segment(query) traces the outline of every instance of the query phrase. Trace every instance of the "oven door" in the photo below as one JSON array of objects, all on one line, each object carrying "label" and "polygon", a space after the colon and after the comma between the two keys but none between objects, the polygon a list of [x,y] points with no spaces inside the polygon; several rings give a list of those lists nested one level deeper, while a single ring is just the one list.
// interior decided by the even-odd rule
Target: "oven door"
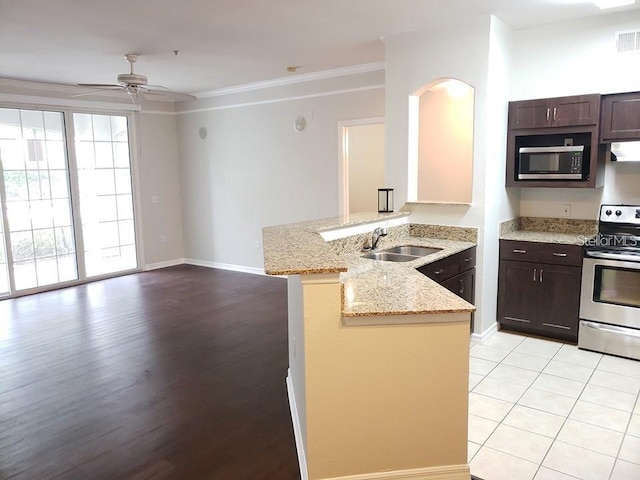
[{"label": "oven door", "polygon": [[[580,318],[612,325],[623,326],[640,329],[640,262],[586,257],[583,260],[582,281],[580,311]],[[607,256],[604,252],[601,256]]]}]

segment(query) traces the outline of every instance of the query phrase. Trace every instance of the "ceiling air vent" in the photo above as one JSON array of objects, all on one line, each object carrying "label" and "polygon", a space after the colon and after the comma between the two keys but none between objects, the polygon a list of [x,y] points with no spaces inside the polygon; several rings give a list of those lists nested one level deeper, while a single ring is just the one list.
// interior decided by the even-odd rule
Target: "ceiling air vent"
[{"label": "ceiling air vent", "polygon": [[636,30],[637,31],[616,32],[616,48],[618,53],[640,53],[640,31]]}]

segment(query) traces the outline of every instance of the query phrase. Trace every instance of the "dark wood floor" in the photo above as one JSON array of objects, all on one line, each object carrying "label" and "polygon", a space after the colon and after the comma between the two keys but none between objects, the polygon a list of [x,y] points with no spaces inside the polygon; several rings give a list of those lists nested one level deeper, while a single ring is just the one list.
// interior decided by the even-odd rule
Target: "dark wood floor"
[{"label": "dark wood floor", "polygon": [[0,301],[0,479],[146,480],[251,479],[287,480],[300,479],[285,386],[287,363],[286,280],[190,266],[179,266],[11,300]]}]

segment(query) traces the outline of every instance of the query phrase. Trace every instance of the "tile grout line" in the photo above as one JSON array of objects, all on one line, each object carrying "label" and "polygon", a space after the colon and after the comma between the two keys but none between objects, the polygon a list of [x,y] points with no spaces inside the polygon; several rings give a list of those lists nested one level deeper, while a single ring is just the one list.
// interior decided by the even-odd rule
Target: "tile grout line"
[{"label": "tile grout line", "polygon": [[[597,368],[603,357],[600,358],[594,367],[589,377],[585,383],[580,393],[576,398],[573,405],[565,417],[563,422],[542,459],[537,471],[536,470],[536,475],[542,466],[549,453],[551,449],[558,440],[558,436],[559,436],[566,423],[574,409],[577,403],[587,386],[589,381],[593,375]],[[557,351],[556,353],[552,358],[553,359],[557,355]],[[609,477],[610,477],[612,472],[610,472]],[[559,472],[564,474],[566,472]],[[561,350],[559,348],[558,352]]]},{"label": "tile grout line", "polygon": [[[551,443],[541,461],[537,466],[534,477],[539,473],[544,461],[547,457],[551,449],[556,442],[561,442],[558,438],[562,430],[570,419],[578,423],[593,427],[604,428],[616,433],[622,433],[623,437],[615,456],[608,455],[590,448],[577,445],[569,444],[570,445],[600,454],[614,459],[613,466],[607,479],[611,480],[615,466],[619,459],[619,455],[633,419],[635,410],[640,403],[640,392],[635,395],[635,402],[630,412],[606,405],[602,405],[584,400],[580,400],[593,377],[596,372],[606,372],[606,370],[598,370],[598,368],[605,357],[602,354],[593,367],[587,367],[584,365],[578,365],[591,370],[589,377],[586,380],[577,397],[573,398],[568,396],[553,392],[547,392],[573,399],[574,401],[572,407],[566,415],[555,415],[563,417],[562,424],[554,437],[546,437],[552,439]],[[578,419],[571,419],[570,416],[575,409],[579,400],[589,404],[622,412],[629,415],[629,420],[627,421],[625,431],[621,432],[585,422]],[[528,385],[525,390],[512,405],[507,412],[492,430],[487,437],[482,443],[474,455],[469,460],[470,464],[477,454],[482,448],[486,448],[520,459],[534,463],[526,459],[488,446],[486,443],[501,425],[505,425],[504,420],[511,414],[515,407],[522,398],[532,387],[535,382],[543,373],[556,378],[575,381],[582,383],[581,381],[568,378],[550,373],[543,372],[553,360],[566,365],[576,366],[572,363],[561,360],[556,358],[564,345],[570,345],[563,342],[557,342],[561,344],[554,354],[548,359],[542,368]],[[521,341],[509,348],[504,348],[500,346],[485,345],[484,343],[476,343],[474,346],[480,345],[502,350],[508,353],[481,377],[483,378],[469,391],[478,395],[502,401],[506,400],[476,392],[475,389],[482,381],[486,379],[500,366],[522,368],[515,365],[503,364],[504,360],[529,338],[528,336],[523,336]],[[626,391],[615,388],[593,384],[602,388],[608,388],[621,393],[630,394],[631,392]],[[534,407],[522,406],[541,412],[551,414],[551,412]],[[506,380],[491,378],[493,380],[508,383],[513,383]],[[480,360],[493,361],[479,357],[473,357]],[[530,431],[516,427],[512,427],[525,432]],[[534,354],[527,354],[530,356],[542,358]],[[566,473],[550,468],[550,470],[557,471],[566,475]],[[629,375],[622,375],[632,378],[637,378]],[[574,478],[579,478],[572,475],[568,475]],[[547,435],[538,434],[544,437]],[[524,370],[530,370],[525,368]]]}]

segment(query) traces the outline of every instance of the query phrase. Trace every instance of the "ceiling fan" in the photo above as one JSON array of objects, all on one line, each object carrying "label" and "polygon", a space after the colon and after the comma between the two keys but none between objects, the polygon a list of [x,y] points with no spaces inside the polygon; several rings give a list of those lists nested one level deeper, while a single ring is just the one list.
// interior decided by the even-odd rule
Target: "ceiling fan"
[{"label": "ceiling fan", "polygon": [[130,72],[118,75],[117,78],[117,84],[89,84],[81,83],[76,85],[82,87],[86,87],[96,89],[91,91],[72,95],[72,97],[77,97],[113,91],[119,91],[127,93],[134,104],[141,105],[145,95],[155,95],[167,97],[177,101],[192,100],[196,99],[195,96],[183,93],[171,91],[165,87],[157,85],[149,85],[146,76],[134,72],[134,63],[138,60],[139,55],[135,53],[128,53],[124,55],[126,60],[130,65]]}]

